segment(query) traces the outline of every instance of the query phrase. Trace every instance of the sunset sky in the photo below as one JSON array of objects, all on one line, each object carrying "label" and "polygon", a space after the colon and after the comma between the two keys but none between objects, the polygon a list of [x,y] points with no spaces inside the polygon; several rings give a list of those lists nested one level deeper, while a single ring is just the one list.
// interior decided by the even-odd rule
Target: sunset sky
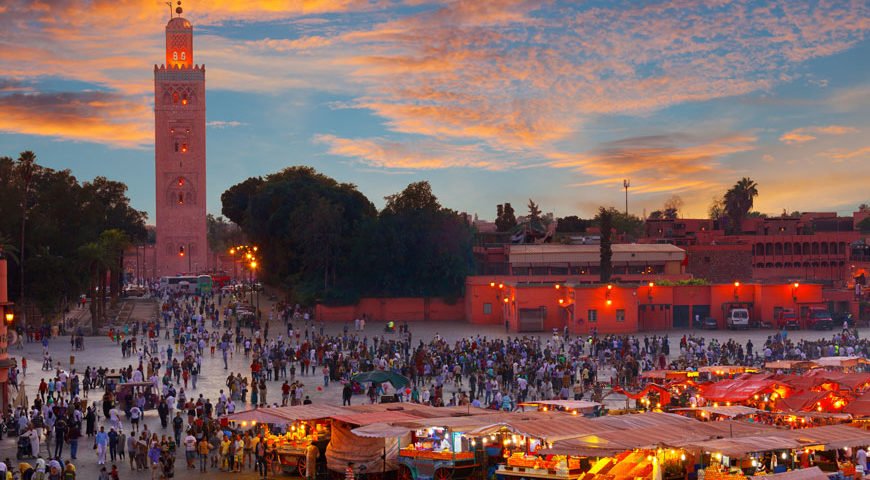
[{"label": "sunset sky", "polygon": [[[184,16],[194,24],[194,62],[206,65],[208,136],[208,211],[220,213],[220,193],[236,182],[298,164],[310,165],[340,181],[354,183],[377,205],[412,181],[429,180],[443,205],[492,219],[496,203],[511,202],[521,214],[529,198],[556,215],[591,216],[598,205],[623,207],[622,178],[631,178],[630,209],[635,214],[656,209],[674,193],[684,200],[683,216],[704,216],[711,200],[744,175],[759,183],[758,210],[775,215],[785,210],[850,212],[870,198],[870,7],[868,0],[763,2],[714,0],[669,2],[472,0],[459,2],[416,0],[184,0]],[[164,28],[170,13],[163,0],[4,0],[0,2],[0,154],[16,157],[21,150],[35,150],[41,165],[70,169],[82,181],[101,175],[127,182],[135,208],[154,213],[153,65],[164,61]]]}]

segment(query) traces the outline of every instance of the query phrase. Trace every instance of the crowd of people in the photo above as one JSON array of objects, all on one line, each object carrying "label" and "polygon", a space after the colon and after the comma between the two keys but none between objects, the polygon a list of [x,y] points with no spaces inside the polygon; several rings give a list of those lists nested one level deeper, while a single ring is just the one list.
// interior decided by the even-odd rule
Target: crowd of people
[{"label": "crowd of people", "polygon": [[[108,335],[128,365],[115,370],[102,366],[67,372],[49,358],[48,335],[26,335],[27,341],[42,342],[46,357],[35,397],[29,402],[23,392],[4,416],[12,434],[19,435],[22,453],[36,458],[35,472],[41,467],[66,474],[78,458],[80,440],[93,447],[103,478],[119,478],[119,465],[129,461],[131,470],[150,470],[154,479],[174,476],[176,450],[184,450],[187,469],[235,471],[254,468],[264,476],[277,468],[276,453],[257,437],[229,432],[220,417],[243,409],[313,403],[308,390],[340,389],[344,405],[353,403],[355,394],[374,404],[384,397],[436,406],[468,405],[513,411],[520,402],[554,398],[601,401],[609,387],[635,385],[642,371],[663,368],[695,369],[705,365],[728,364],[752,365],[775,359],[808,359],[829,355],[869,355],[870,344],[849,327],[827,339],[792,341],[785,330],[769,336],[763,343],[709,340],[694,334],[675,339],[665,335],[600,335],[572,336],[566,331],[554,331],[551,336],[468,337],[450,341],[438,334],[416,341],[407,323],[375,332],[366,331],[366,316],[347,323],[339,333],[330,333],[301,306],[277,304],[264,315],[243,315],[232,294],[195,295],[160,293],[160,315],[152,321],[112,328]],[[377,369],[395,372],[411,379],[407,387],[396,389],[389,384],[359,384],[353,380],[355,374]],[[213,370],[223,365],[227,376],[219,392],[202,393],[196,386],[205,362]],[[146,410],[156,410],[162,432],[152,431],[143,420]],[[10,375],[12,386],[27,372],[24,359]],[[241,355],[247,371],[230,371],[230,359]],[[100,388],[99,401],[89,392]],[[74,338],[71,349],[79,348]]]}]

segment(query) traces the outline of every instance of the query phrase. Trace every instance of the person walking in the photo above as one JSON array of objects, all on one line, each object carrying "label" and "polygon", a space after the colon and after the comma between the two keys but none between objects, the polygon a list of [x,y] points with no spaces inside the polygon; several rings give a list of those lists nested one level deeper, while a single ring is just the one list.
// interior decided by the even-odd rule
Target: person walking
[{"label": "person walking", "polygon": [[200,472],[207,472],[206,467],[209,455],[212,448],[211,444],[208,442],[207,438],[204,434],[202,438],[197,445],[197,451],[199,456],[200,464]]},{"label": "person walking", "polygon": [[106,459],[106,450],[109,440],[108,435],[105,431],[103,426],[101,426],[99,432],[96,434],[95,439],[94,447],[97,451],[98,465],[105,465]]},{"label": "person walking", "polygon": [[119,440],[119,434],[114,428],[110,428],[110,431],[108,432],[109,444],[109,456],[110,460],[114,463],[117,457],[117,452]]}]

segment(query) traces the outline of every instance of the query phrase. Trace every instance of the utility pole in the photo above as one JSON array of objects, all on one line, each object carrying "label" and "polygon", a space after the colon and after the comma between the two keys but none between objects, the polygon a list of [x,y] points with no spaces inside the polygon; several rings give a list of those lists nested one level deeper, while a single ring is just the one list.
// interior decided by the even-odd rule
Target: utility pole
[{"label": "utility pole", "polygon": [[625,211],[626,217],[628,214],[628,190],[630,186],[630,180],[628,179],[624,179],[623,182],[623,186],[625,190]]}]

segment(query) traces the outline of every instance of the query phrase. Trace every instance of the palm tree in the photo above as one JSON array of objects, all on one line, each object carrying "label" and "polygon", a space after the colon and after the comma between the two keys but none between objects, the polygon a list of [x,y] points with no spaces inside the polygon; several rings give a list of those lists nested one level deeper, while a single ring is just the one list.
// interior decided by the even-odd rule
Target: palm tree
[{"label": "palm tree", "polygon": [[[90,309],[92,321],[92,327],[96,330],[101,324],[105,313],[104,294],[105,290],[104,286],[106,273],[111,261],[106,254],[106,250],[102,244],[98,242],[90,242],[79,247],[77,257],[83,261],[84,267],[87,271],[88,283],[88,293],[92,298]],[[98,301],[98,296],[102,297],[103,301]]]},{"label": "palm tree", "polygon": [[737,233],[742,231],[741,226],[742,222],[753,207],[754,199],[758,194],[757,183],[748,177],[743,177],[730,189],[725,193],[724,198],[726,216],[731,220],[733,231]]},{"label": "palm tree", "polygon": [[10,238],[0,233],[0,258],[6,258],[11,260],[16,263],[18,263],[18,259],[17,254],[18,250],[16,246],[12,242]]},{"label": "palm tree", "polygon": [[[110,276],[110,287],[112,302],[113,306],[116,302],[123,284],[122,278],[123,274],[123,261],[124,253],[132,244],[128,235],[124,232],[118,229],[111,229],[101,232],[99,242],[104,251]],[[105,294],[100,299],[104,302]]]},{"label": "palm tree", "polygon": [[29,191],[36,163],[36,156],[34,152],[28,150],[20,153],[18,160],[19,164],[18,168],[22,178],[22,194],[21,205],[22,213],[21,220],[20,243],[18,263],[20,270],[20,294],[19,299],[21,311],[20,320],[22,326],[26,325],[25,292],[25,238],[27,210],[29,206]]}]

